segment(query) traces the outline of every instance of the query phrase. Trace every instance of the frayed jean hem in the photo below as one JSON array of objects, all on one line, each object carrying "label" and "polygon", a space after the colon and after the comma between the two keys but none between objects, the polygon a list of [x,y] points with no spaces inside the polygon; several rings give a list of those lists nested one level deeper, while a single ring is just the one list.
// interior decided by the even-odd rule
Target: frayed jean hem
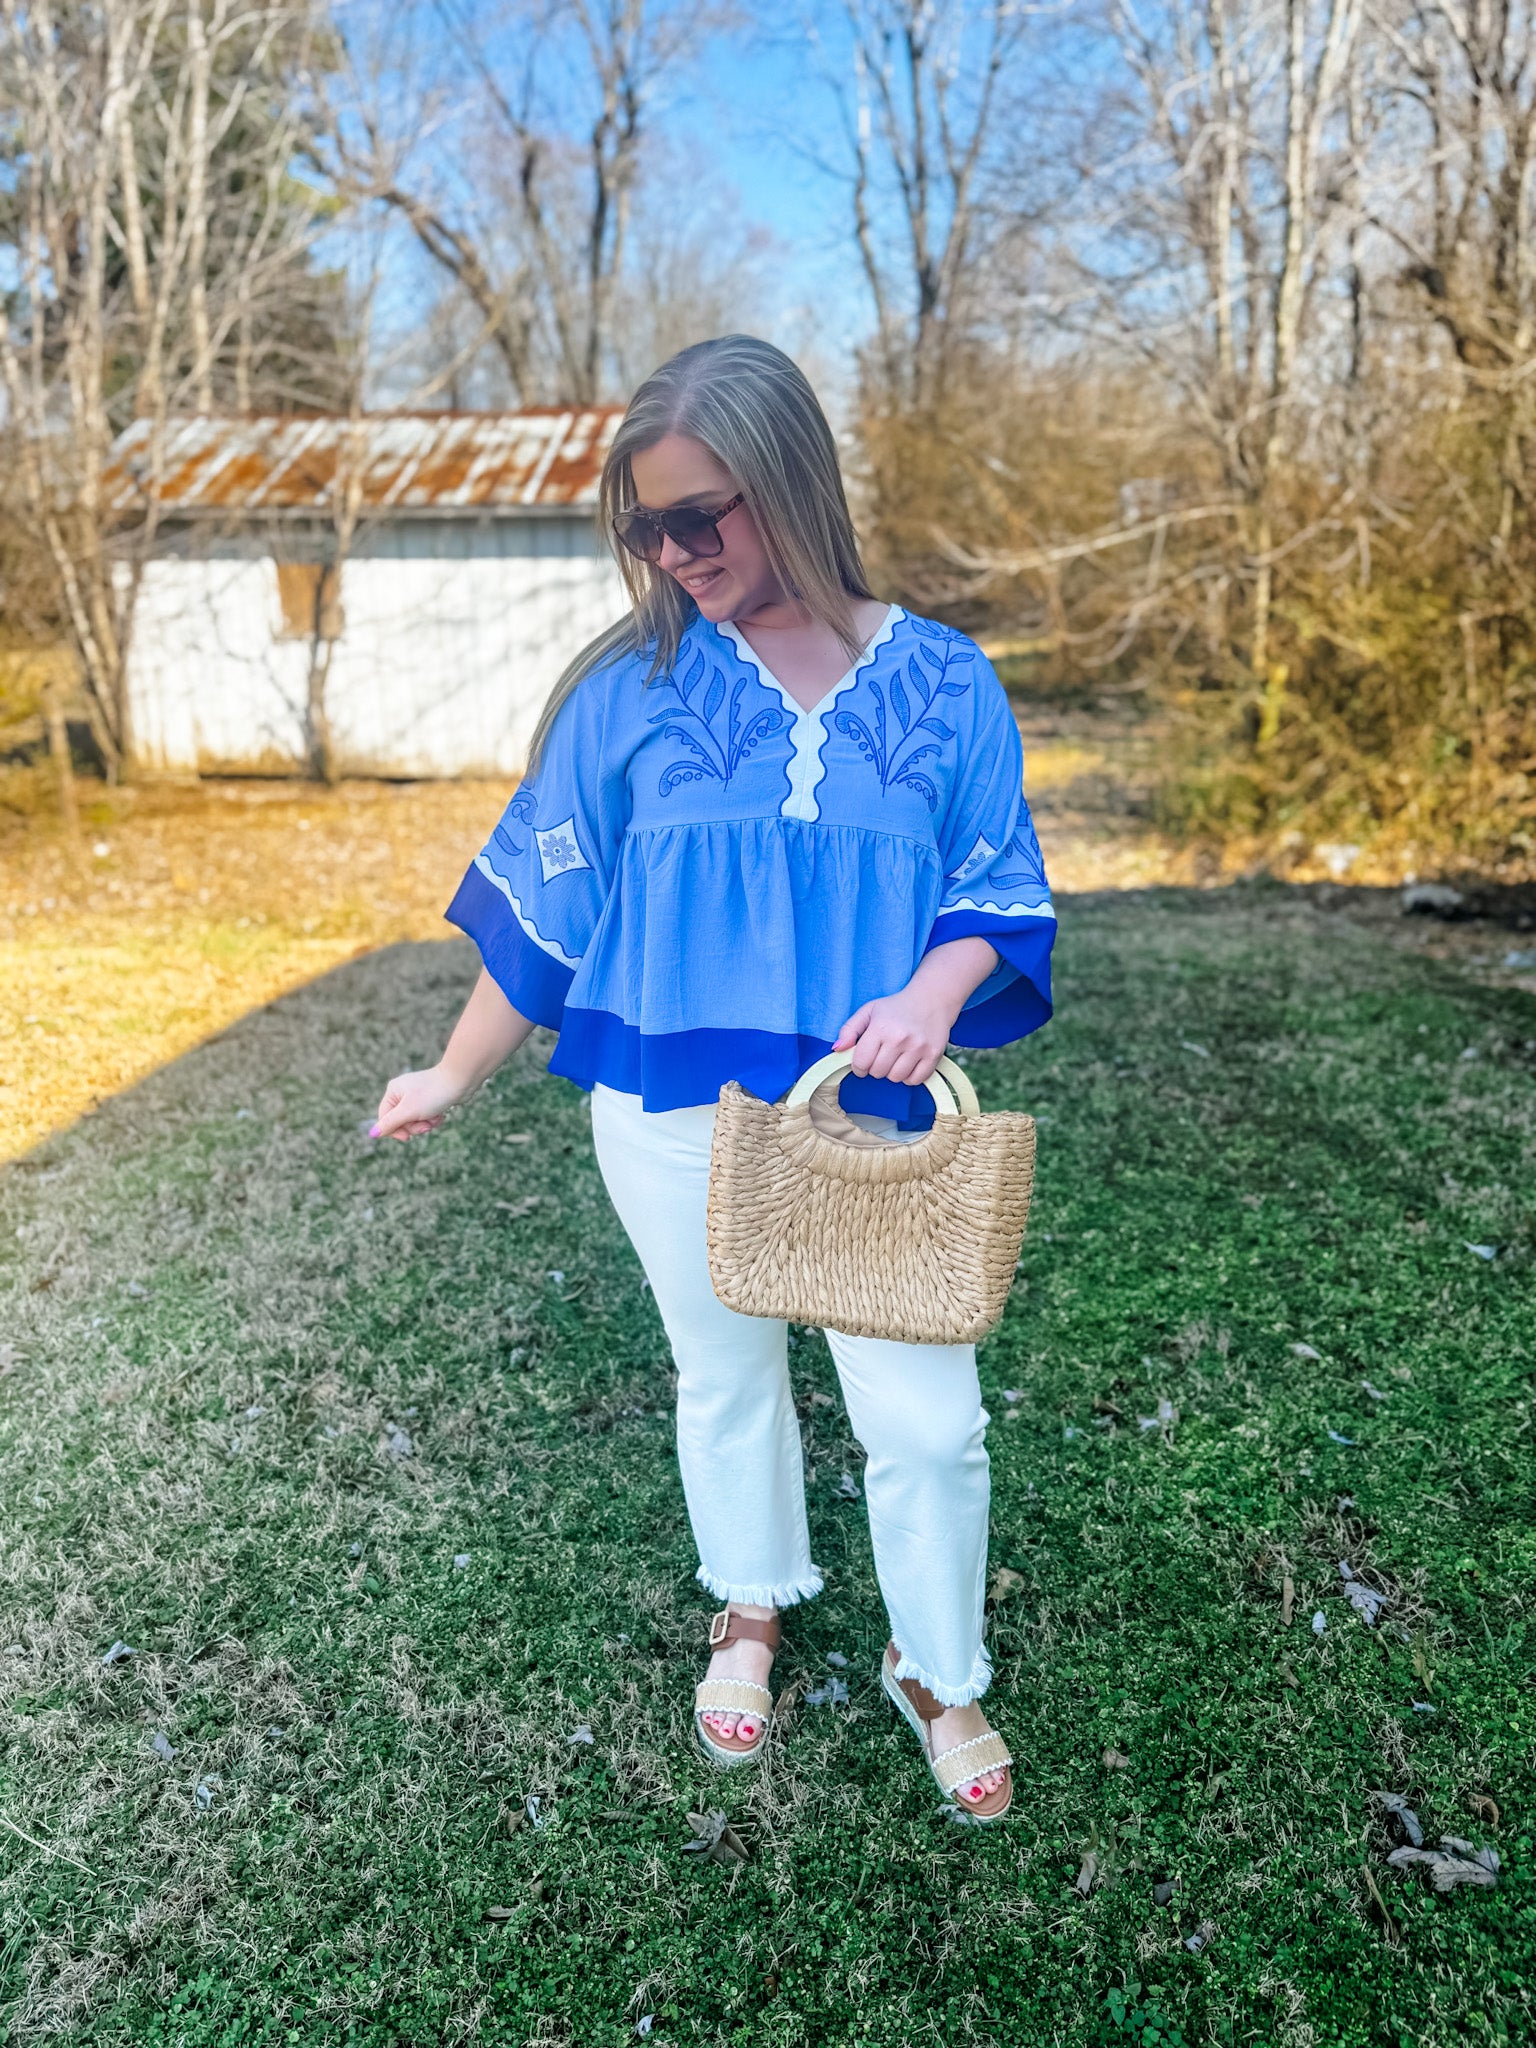
[{"label": "frayed jean hem", "polygon": [[946,1707],[962,1706],[978,1699],[988,1690],[993,1674],[990,1656],[984,1645],[979,1651],[966,1682],[957,1686],[945,1684],[936,1675],[903,1654],[896,1665],[894,1675],[897,1680],[916,1680]]},{"label": "frayed jean hem", "polygon": [[727,1603],[783,1609],[820,1594],[823,1589],[822,1575],[814,1566],[801,1578],[774,1584],[752,1584],[731,1582],[712,1573],[702,1563],[696,1574],[697,1581],[717,1598]]}]

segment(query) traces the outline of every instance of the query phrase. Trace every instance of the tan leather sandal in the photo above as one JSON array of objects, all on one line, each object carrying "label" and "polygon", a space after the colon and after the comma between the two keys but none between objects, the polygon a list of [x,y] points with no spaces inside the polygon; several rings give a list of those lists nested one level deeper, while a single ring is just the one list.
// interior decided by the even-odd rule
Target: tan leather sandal
[{"label": "tan leather sandal", "polygon": [[[718,1765],[731,1766],[756,1759],[765,1747],[774,1698],[768,1687],[739,1679],[706,1679],[696,1687],[694,1719],[695,1730],[702,1748]],[[763,1642],[776,1654],[782,1636],[778,1616],[765,1620],[747,1617],[728,1606],[711,1618],[708,1641],[712,1651],[741,1639]],[[762,1722],[757,1738],[747,1744],[735,1736],[723,1737],[706,1728],[703,1718],[705,1712],[755,1713]]]},{"label": "tan leather sandal", "polygon": [[[992,1731],[933,1755],[927,1726],[946,1711],[945,1705],[916,1680],[895,1678],[900,1655],[894,1642],[888,1644],[882,1663],[882,1683],[887,1695],[915,1732],[941,1792],[961,1810],[980,1824],[992,1824],[1004,1818],[1013,1797],[1012,1758],[1002,1737]],[[1005,1783],[976,1802],[954,1798],[958,1787],[985,1773],[1003,1770]]]}]

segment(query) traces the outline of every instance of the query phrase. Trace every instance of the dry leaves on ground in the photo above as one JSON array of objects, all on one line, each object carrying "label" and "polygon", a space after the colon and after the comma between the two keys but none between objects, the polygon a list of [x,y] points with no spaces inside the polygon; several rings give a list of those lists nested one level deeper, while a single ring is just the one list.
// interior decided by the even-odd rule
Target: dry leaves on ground
[{"label": "dry leaves on ground", "polygon": [[1462,1838],[1441,1835],[1438,1849],[1431,1850],[1415,1847],[1401,1847],[1386,1858],[1389,1865],[1401,1871],[1420,1866],[1427,1871],[1436,1892],[1444,1894],[1463,1884],[1492,1888],[1499,1881],[1500,1861],[1497,1851],[1488,1847],[1479,1848]]},{"label": "dry leaves on ground", "polygon": [[695,1838],[683,1846],[683,1854],[697,1854],[702,1861],[733,1866],[748,1860],[748,1849],[734,1830],[723,1812],[715,1811],[705,1814],[690,1811],[687,1817]]}]

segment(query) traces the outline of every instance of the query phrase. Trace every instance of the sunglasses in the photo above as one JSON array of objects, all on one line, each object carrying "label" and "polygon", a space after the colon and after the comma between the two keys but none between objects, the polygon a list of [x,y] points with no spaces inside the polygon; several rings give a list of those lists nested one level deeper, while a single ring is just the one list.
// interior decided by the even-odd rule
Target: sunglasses
[{"label": "sunglasses", "polygon": [[636,507],[619,514],[613,521],[614,533],[628,552],[644,562],[658,562],[666,538],[692,557],[718,557],[724,546],[718,528],[721,520],[744,502],[745,494],[740,493],[714,510],[695,507],[679,507],[656,511]]}]

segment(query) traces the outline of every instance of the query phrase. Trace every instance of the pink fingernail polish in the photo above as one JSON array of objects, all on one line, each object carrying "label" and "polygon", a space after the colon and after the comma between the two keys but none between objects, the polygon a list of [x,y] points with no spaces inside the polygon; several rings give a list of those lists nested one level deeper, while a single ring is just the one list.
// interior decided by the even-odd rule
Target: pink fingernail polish
[{"label": "pink fingernail polish", "polygon": [[371,1126],[368,1135],[372,1138],[378,1138],[380,1126],[376,1123]]}]

